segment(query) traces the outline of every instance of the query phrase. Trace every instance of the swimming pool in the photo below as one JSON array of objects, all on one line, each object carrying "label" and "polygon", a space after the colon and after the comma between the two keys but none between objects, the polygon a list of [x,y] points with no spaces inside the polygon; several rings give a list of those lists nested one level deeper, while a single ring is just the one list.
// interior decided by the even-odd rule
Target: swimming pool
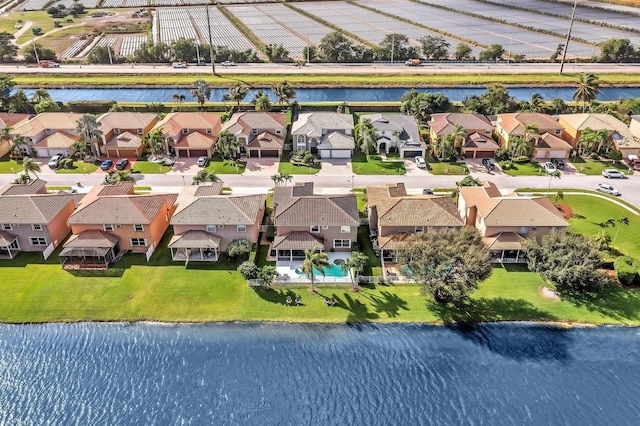
[{"label": "swimming pool", "polygon": [[[344,271],[340,266],[335,264],[331,264],[331,266],[327,268],[323,268],[324,272],[324,276],[329,277],[344,277],[348,276],[347,271]],[[314,276],[322,276],[321,272],[315,268],[313,270]],[[295,269],[296,274],[301,275],[305,275],[299,268]]]}]

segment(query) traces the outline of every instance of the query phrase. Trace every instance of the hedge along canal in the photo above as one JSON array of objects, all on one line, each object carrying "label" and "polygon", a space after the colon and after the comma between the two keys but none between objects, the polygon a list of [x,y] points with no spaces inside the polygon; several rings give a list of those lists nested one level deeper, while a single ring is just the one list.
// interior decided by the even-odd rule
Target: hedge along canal
[{"label": "hedge along canal", "polygon": [[[172,102],[176,94],[183,94],[186,101],[195,101],[188,88],[160,87],[156,88],[71,88],[47,89],[53,100],[61,102],[80,101],[102,101],[163,103]],[[397,102],[411,87],[381,87],[379,88],[296,88],[296,100],[301,103],[330,102]],[[575,87],[532,87],[507,86],[509,94],[519,101],[529,100],[533,94],[538,93],[547,101],[559,98],[565,101],[572,101]],[[453,102],[460,102],[470,96],[484,94],[487,86],[460,87],[417,88],[418,92],[442,93]],[[608,87],[601,88],[598,97],[598,101],[615,101],[626,98],[640,98],[640,87]],[[228,89],[224,88],[212,88],[210,101],[221,102]],[[253,99],[257,89],[252,89],[246,97],[245,102]],[[269,88],[264,88],[265,92],[276,102],[276,97]],[[28,97],[32,95],[35,89],[29,88],[24,90]]]}]

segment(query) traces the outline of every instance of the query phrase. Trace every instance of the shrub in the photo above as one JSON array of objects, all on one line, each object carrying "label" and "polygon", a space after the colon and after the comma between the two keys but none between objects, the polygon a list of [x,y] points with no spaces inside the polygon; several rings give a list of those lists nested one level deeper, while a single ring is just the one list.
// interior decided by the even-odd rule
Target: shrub
[{"label": "shrub", "polygon": [[633,284],[637,276],[637,269],[632,258],[627,256],[619,256],[614,262],[614,269],[616,273],[619,280],[622,284],[627,286]]},{"label": "shrub", "polygon": [[255,279],[258,277],[259,269],[256,264],[250,261],[244,261],[239,267],[239,271],[245,280]]},{"label": "shrub", "polygon": [[614,151],[616,150],[609,152],[608,158],[614,161],[618,161],[622,160],[622,154],[618,151]]},{"label": "shrub", "polygon": [[249,241],[245,238],[240,238],[232,240],[228,245],[227,248],[227,253],[229,257],[234,258],[247,255],[250,251],[250,247],[251,245]]},{"label": "shrub", "polygon": [[594,152],[590,154],[590,158],[596,160],[600,159],[599,158],[599,155],[596,153]]},{"label": "shrub", "polygon": [[515,163],[525,163],[530,161],[530,157],[528,156],[517,156],[519,157],[515,157],[512,161]]},{"label": "shrub", "polygon": [[509,160],[501,164],[502,169],[504,170],[508,170],[512,169],[513,165],[513,162]]}]

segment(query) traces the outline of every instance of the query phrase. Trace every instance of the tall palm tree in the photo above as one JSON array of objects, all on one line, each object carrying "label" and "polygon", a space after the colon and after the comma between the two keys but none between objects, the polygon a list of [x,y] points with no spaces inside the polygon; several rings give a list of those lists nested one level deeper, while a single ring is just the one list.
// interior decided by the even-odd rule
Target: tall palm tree
[{"label": "tall palm tree", "polygon": [[539,130],[538,126],[532,123],[530,123],[525,125],[524,133],[526,141],[530,141],[534,136],[538,136],[539,134]]},{"label": "tall palm tree", "polygon": [[[22,136],[17,136],[13,138],[12,143],[10,146],[9,151],[12,152],[18,159],[22,154],[22,150],[21,148],[26,145],[26,142]],[[8,129],[7,131],[7,136],[8,134]],[[5,130],[7,129],[6,127]]]},{"label": "tall palm tree", "polygon": [[209,85],[205,80],[199,79],[192,83],[192,86],[190,90],[190,94],[195,98],[200,105],[200,110],[203,111],[204,104],[210,97],[211,93],[211,89]]},{"label": "tall palm tree", "polygon": [[328,254],[322,251],[317,246],[312,249],[305,249],[305,259],[300,269],[311,282],[310,287],[310,292],[315,292],[314,285],[314,269],[320,272],[325,277],[325,274],[324,268],[330,267]]},{"label": "tall palm tree", "polygon": [[448,158],[452,155],[455,148],[453,135],[445,135],[441,138],[437,138],[432,144],[432,154],[441,161],[443,161]]},{"label": "tall palm tree", "polygon": [[228,92],[223,97],[223,101],[232,101],[236,102],[238,112],[240,109],[240,103],[242,102],[249,92],[249,88],[246,84],[240,83],[236,83],[228,88]]},{"label": "tall palm tree", "polygon": [[553,178],[561,179],[561,173],[557,170],[556,170],[551,173],[549,173],[548,191],[547,194],[548,196],[550,193],[550,188],[551,182]]},{"label": "tall palm tree", "polygon": [[279,186],[282,182],[283,181],[282,176],[280,173],[276,173],[278,174],[271,175],[270,179],[274,181],[275,186]]},{"label": "tall palm tree", "polygon": [[516,137],[511,140],[512,152],[512,158],[525,156],[529,156],[531,154],[532,146],[528,141],[522,138]]},{"label": "tall palm tree", "polygon": [[290,183],[292,181],[293,177],[291,174],[287,173],[281,173],[281,177],[283,182],[286,184]]},{"label": "tall palm tree", "polygon": [[602,150],[603,148],[606,149],[607,153],[609,152],[613,144],[613,142],[609,135],[609,131],[606,129],[600,129],[595,132],[595,143],[598,147],[598,151]]},{"label": "tall palm tree", "polygon": [[277,103],[281,106],[288,105],[291,99],[293,99],[297,96],[295,90],[286,80],[282,82],[275,85],[271,87],[271,89],[278,99]]},{"label": "tall palm tree", "polygon": [[173,98],[173,100],[176,104],[178,108],[178,111],[181,111],[181,107],[183,103],[185,100],[185,95],[181,93],[175,93],[172,98]]},{"label": "tall palm tree", "polygon": [[462,125],[458,124],[456,124],[454,130],[452,134],[454,142],[454,147],[457,149],[461,149],[462,146],[465,140],[467,135],[467,131],[466,130]]},{"label": "tall palm tree", "polygon": [[35,104],[39,103],[45,100],[51,100],[51,97],[46,89],[42,88],[37,88],[34,92],[31,98],[31,102]]},{"label": "tall palm tree", "polygon": [[161,128],[159,128],[151,131],[145,135],[144,135],[142,140],[154,157],[158,157],[166,152],[165,140]]},{"label": "tall palm tree", "polygon": [[594,74],[591,73],[581,74],[581,75],[574,93],[573,98],[576,102],[582,102],[582,112],[585,112],[586,104],[591,102],[596,99],[599,92],[599,88],[598,77]]},{"label": "tall palm tree", "polygon": [[[353,251],[350,258],[346,259],[344,263],[340,266],[343,270],[348,272],[350,277],[352,281],[352,287],[354,290],[357,289],[358,276],[364,269],[368,261],[368,257],[362,253],[357,251]],[[352,273],[355,271],[355,274]]]},{"label": "tall palm tree", "polygon": [[361,150],[368,157],[375,148],[375,143],[378,137],[377,131],[371,120],[367,118],[359,121],[357,125],[355,126],[354,131],[355,138],[358,143]]},{"label": "tall palm tree", "polygon": [[580,152],[581,156],[590,154],[595,146],[597,142],[597,138],[596,133],[591,128],[587,128],[583,130],[577,142],[577,146]]},{"label": "tall palm tree", "polygon": [[227,131],[223,131],[219,136],[216,142],[215,151],[224,159],[230,160],[238,158],[238,153],[241,146],[241,143],[234,135]]},{"label": "tall palm tree", "polygon": [[615,243],[615,242],[617,239],[621,226],[622,225],[629,225],[629,220],[627,217],[623,216],[616,221],[618,224],[618,225],[615,236],[613,240],[614,245]]},{"label": "tall palm tree", "polygon": [[256,112],[257,111],[266,112],[271,111],[272,107],[272,103],[271,100],[268,95],[263,93],[261,96],[256,99],[255,100],[254,104]]},{"label": "tall palm tree", "polygon": [[27,156],[23,158],[23,171],[28,177],[32,172],[37,180],[37,176],[36,172],[41,172],[41,169],[38,163],[37,163],[31,158]]},{"label": "tall palm tree", "polygon": [[544,111],[545,107],[543,96],[538,93],[534,93],[531,97],[529,103],[529,109],[531,112],[540,113]]},{"label": "tall palm tree", "polygon": [[97,120],[95,116],[91,114],[83,114],[77,121],[76,132],[81,136],[88,142],[89,142],[93,150],[95,147],[95,153],[99,152],[97,148],[97,140],[104,133],[98,128],[102,125]]}]

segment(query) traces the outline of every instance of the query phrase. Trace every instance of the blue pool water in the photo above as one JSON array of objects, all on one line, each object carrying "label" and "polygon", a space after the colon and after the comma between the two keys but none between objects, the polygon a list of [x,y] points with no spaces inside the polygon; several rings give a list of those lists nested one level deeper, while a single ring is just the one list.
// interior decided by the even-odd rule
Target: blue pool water
[{"label": "blue pool water", "polygon": [[[340,278],[348,276],[348,273],[339,266],[335,264],[331,264],[331,266],[327,268],[323,268],[325,277],[340,277]],[[318,269],[314,268],[314,276],[319,276],[317,277],[323,276],[321,272]],[[305,275],[298,267],[295,271],[297,275]]]},{"label": "blue pool water", "polygon": [[[528,324],[489,324],[474,326],[446,326],[371,324],[358,325],[240,324],[83,324],[0,325],[0,425],[241,425],[245,426],[318,425],[380,426],[395,425],[557,425],[580,426],[595,425],[636,426],[640,418],[639,389],[640,329],[612,327],[566,329]],[[368,315],[382,317],[390,307],[382,304],[383,311],[371,310]]]}]

